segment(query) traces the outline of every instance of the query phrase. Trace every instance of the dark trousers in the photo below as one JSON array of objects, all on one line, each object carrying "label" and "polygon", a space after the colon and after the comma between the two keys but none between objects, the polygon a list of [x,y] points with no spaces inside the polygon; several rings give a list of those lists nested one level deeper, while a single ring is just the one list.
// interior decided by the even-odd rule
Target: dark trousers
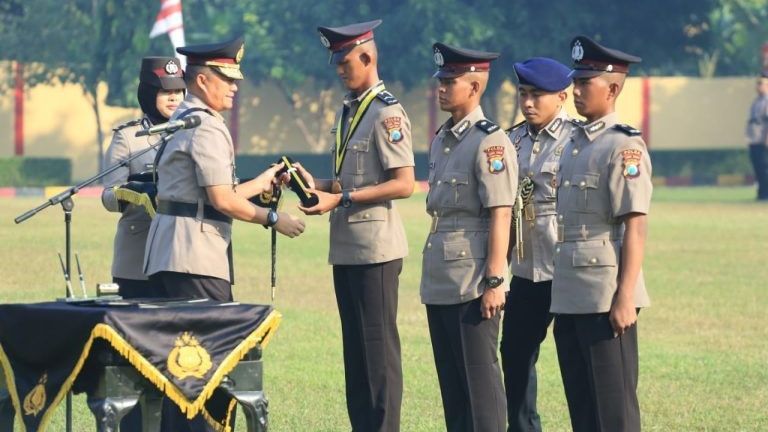
[{"label": "dark trousers", "polygon": [[347,408],[353,432],[395,432],[399,430],[403,383],[402,376],[400,340],[396,322],[397,317],[399,277],[402,267],[402,258],[390,262],[365,265],[334,265],[333,270],[334,285],[341,323],[345,374]]},{"label": "dark trousers", "polygon": [[758,194],[757,199],[762,200],[768,200],[768,147],[762,144],[750,144],[749,149],[749,153],[755,175],[755,179],[758,187]]},{"label": "dark trousers", "polygon": [[[171,272],[160,272],[150,276],[150,281],[160,287],[164,291],[168,298],[207,298],[218,301],[233,301],[231,285],[228,281],[214,277],[183,273]],[[162,423],[162,430],[169,432],[213,432],[214,428],[199,414],[191,420],[187,420],[185,415],[181,411],[178,406],[166,398],[163,402]],[[226,412],[228,401],[224,398],[211,400],[207,405],[217,412]],[[234,411],[231,418],[234,419]]]},{"label": "dark trousers", "polygon": [[534,282],[526,278],[513,277],[505,306],[500,349],[507,403],[508,432],[541,432],[540,418],[536,408],[537,394],[537,378],[536,365],[539,355],[540,345],[546,337],[548,328],[554,316],[549,312],[551,299],[551,281]]},{"label": "dark trousers", "polygon": [[499,330],[500,314],[488,320],[482,318],[480,308],[480,298],[469,302],[455,305],[426,305],[427,316],[438,378],[440,385],[447,432],[503,432],[506,426],[506,401],[497,354],[497,343]]},{"label": "dark trousers", "polygon": [[638,361],[637,325],[633,326],[621,336],[615,338],[607,313],[599,314],[567,315],[555,315],[554,334],[562,378],[570,414],[573,432],[640,432],[640,414],[637,396]]}]

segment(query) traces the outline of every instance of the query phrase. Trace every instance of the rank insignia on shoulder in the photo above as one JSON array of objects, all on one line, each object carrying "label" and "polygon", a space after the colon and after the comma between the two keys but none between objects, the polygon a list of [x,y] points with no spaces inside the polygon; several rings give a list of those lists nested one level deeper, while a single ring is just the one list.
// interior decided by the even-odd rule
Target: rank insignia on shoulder
[{"label": "rank insignia on shoulder", "polygon": [[621,152],[622,157],[623,173],[623,177],[630,179],[638,177],[640,174],[640,163],[642,155],[642,151],[634,149],[628,149]]},{"label": "rank insignia on shoulder", "polygon": [[489,120],[485,119],[487,120],[482,120],[478,121],[475,125],[480,129],[484,131],[486,134],[490,134],[500,129],[500,127],[494,123]]},{"label": "rank insignia on shoulder", "polygon": [[135,119],[130,121],[129,121],[120,125],[119,125],[112,129],[114,131],[112,132],[117,132],[125,128],[141,124],[143,119]]},{"label": "rank insignia on shoulder", "polygon": [[399,103],[399,100],[393,95],[389,92],[385,90],[383,91],[382,91],[377,94],[377,98],[384,102],[385,104],[389,105],[393,105]]},{"label": "rank insignia on shoulder", "polygon": [[637,136],[642,134],[641,131],[629,125],[625,124],[615,124],[614,128],[630,136]]},{"label": "rank insignia on shoulder", "polygon": [[522,126],[526,124],[526,121],[524,120],[512,126],[505,131],[508,133],[510,133],[518,129]]},{"label": "rank insignia on shoulder", "polygon": [[400,117],[389,117],[381,121],[387,132],[387,141],[393,144],[400,142],[403,138],[402,127],[401,128],[402,118]]},{"label": "rank insignia on shoulder", "polygon": [[483,150],[485,152],[489,168],[489,172],[493,174],[497,174],[502,172],[505,170],[504,155],[504,146],[491,146]]}]

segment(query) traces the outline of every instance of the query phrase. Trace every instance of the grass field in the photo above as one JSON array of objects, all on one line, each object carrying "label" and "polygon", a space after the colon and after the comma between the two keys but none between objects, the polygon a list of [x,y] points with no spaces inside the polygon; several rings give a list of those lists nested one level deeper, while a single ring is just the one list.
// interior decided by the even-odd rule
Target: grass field
[{"label": "grass field", "polygon": [[[642,312],[639,324],[641,366],[639,389],[643,427],[647,431],[768,431],[768,251],[768,204],[754,203],[752,188],[658,188],[655,193],[644,271],[654,306]],[[340,331],[327,256],[328,225],[325,217],[309,219],[307,231],[301,238],[279,241],[278,289],[275,307],[285,315],[281,326],[265,353],[265,385],[270,401],[271,431],[349,431],[345,406]],[[421,249],[429,225],[421,193],[399,205],[407,227],[411,251],[401,278],[399,325],[402,340],[405,389],[402,413],[402,431],[444,431],[441,405],[424,310],[418,299]],[[14,225],[13,218],[43,201],[39,198],[0,199],[0,302],[33,302],[54,299],[65,292],[55,251],[64,251],[63,212],[53,207],[20,225]],[[73,250],[79,252],[90,290],[98,281],[108,281],[116,216],[103,211],[98,199],[77,197],[73,226]],[[235,228],[236,298],[244,302],[269,303],[269,233],[259,226],[237,223]],[[544,343],[539,364],[539,405],[545,431],[569,431],[567,409],[560,380],[552,335]],[[95,430],[82,396],[75,396],[75,431]],[[63,408],[59,408],[50,431],[63,431]],[[285,208],[294,209],[295,201],[288,201]],[[240,416],[239,431],[245,423]]]}]

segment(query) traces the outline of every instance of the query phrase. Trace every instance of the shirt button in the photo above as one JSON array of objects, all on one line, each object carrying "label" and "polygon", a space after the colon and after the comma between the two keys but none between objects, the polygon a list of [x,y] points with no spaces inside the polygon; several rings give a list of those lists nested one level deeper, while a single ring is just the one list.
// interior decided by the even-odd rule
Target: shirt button
[{"label": "shirt button", "polygon": [[357,145],[353,145],[352,148],[353,150],[357,150]]},{"label": "shirt button", "polygon": [[437,210],[433,211],[433,216],[437,217],[438,216],[438,212],[436,211]]},{"label": "shirt button", "polygon": [[563,186],[567,187],[571,185],[569,184],[571,184],[569,180],[565,180],[563,183]]},{"label": "shirt button", "polygon": [[451,184],[455,184],[456,182],[456,178],[452,178],[451,180]]},{"label": "shirt button", "polygon": [[560,214],[558,216],[558,221],[562,221],[563,220],[563,216],[564,215]]},{"label": "shirt button", "polygon": [[579,151],[579,149],[573,149],[572,154],[574,156],[578,155]]},{"label": "shirt button", "polygon": [[437,183],[437,185],[441,185],[442,181],[440,180],[438,180]]},{"label": "shirt button", "polygon": [[459,254],[460,257],[465,257],[466,255],[466,251],[462,250]]},{"label": "shirt button", "polygon": [[131,231],[135,230],[135,226],[133,225],[131,225],[130,228],[130,230],[133,230]]},{"label": "shirt button", "polygon": [[593,257],[594,258],[590,258],[589,261],[590,264],[596,264],[598,262],[597,258]]},{"label": "shirt button", "polygon": [[556,247],[555,252],[558,253],[560,252],[560,247],[558,247],[560,246]]},{"label": "shirt button", "polygon": [[586,185],[585,181],[580,181],[579,183],[579,187],[584,188]]},{"label": "shirt button", "polygon": [[428,242],[427,245],[427,249],[431,249],[432,247],[432,246],[431,242]]},{"label": "shirt button", "polygon": [[363,215],[363,219],[368,219],[370,218],[370,214],[369,213],[366,213]]},{"label": "shirt button", "polygon": [[451,147],[445,147],[444,149],[444,153],[447,154],[451,151],[450,148]]}]

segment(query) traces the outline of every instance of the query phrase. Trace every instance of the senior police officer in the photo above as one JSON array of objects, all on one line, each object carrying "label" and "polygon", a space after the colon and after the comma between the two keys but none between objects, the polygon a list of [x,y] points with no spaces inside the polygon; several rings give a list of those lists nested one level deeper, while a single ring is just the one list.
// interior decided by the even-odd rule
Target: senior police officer
[{"label": "senior police officer", "polygon": [[507,286],[504,282],[508,269],[506,258],[509,241],[511,213],[517,182],[516,154],[506,134],[495,124],[486,118],[480,105],[480,99],[487,85],[491,63],[499,54],[453,47],[437,42],[432,48],[438,69],[434,76],[439,79],[438,90],[440,108],[452,115],[440,128],[431,144],[429,159],[429,192],[427,198],[427,210],[432,218],[431,229],[424,248],[420,292],[422,301],[426,306],[430,334],[441,391],[447,431],[503,431],[506,426],[506,404],[497,354],[500,313],[504,304]]},{"label": "senior police officer", "polygon": [[618,122],[615,106],[631,64],[641,61],[639,57],[605,47],[584,36],[572,40],[574,102],[578,113],[586,118],[586,123],[577,130],[562,156],[557,200],[558,242],[556,248],[551,310],[556,315],[554,333],[563,382],[574,431],[605,431],[616,432],[640,430],[640,412],[636,392],[638,376],[637,312],[650,304],[641,272],[652,188],[650,160],[647,149],[638,130]]},{"label": "senior police officer", "polygon": [[[169,297],[208,298],[223,301],[232,300],[233,271],[231,250],[232,218],[274,227],[279,232],[290,237],[298,236],[305,229],[302,221],[286,213],[280,213],[253,205],[247,199],[271,189],[275,176],[282,165],[276,165],[248,182],[238,184],[235,175],[235,155],[232,140],[221,113],[232,108],[233,99],[237,89],[237,81],[243,79],[239,64],[244,50],[242,37],[225,42],[177,48],[178,52],[187,56],[188,64],[185,77],[189,93],[173,115],[172,121],[196,114],[202,121],[197,128],[178,131],[158,153],[157,215],[151,223],[145,254],[144,268],[151,280],[161,284]],[[187,425],[181,413],[177,410],[165,413],[162,426],[170,430],[211,430],[200,414]]]},{"label": "senior police officer", "polygon": [[553,270],[553,256],[556,239],[556,177],[560,158],[574,127],[563,107],[571,81],[569,68],[552,59],[537,57],[513,65],[518,81],[519,107],[526,120],[510,129],[509,137],[517,152],[519,168],[518,173],[518,194],[513,216],[515,230],[511,239],[509,259],[513,276],[506,302],[501,343],[501,355],[507,401],[508,432],[541,431],[541,425],[536,406],[537,390],[536,364],[539,354],[539,347],[545,338],[553,316],[549,313]]},{"label": "senior police officer", "polygon": [[757,185],[757,200],[768,200],[768,71],[764,71],[762,75],[758,80],[756,86],[757,95],[750,108],[749,118],[746,130],[746,136],[749,143],[749,153]]},{"label": "senior police officer", "polygon": [[[107,210],[122,213],[115,233],[112,269],[113,282],[119,283],[119,294],[125,298],[154,297],[162,295],[148,280],[143,271],[143,260],[147,234],[154,209],[150,200],[154,199],[153,193],[147,193],[147,186],[154,190],[154,186],[129,181],[130,176],[152,170],[156,151],[150,151],[104,177],[104,189],[102,195],[102,203]],[[167,121],[183,99],[185,87],[182,70],[178,59],[170,57],[146,57],[142,59],[137,97],[143,114],[142,118],[130,121],[115,128],[112,140],[104,158],[104,166],[111,166],[120,162],[156,143],[159,139],[150,136],[136,137],[136,132]],[[139,199],[131,199],[125,194],[130,194]],[[135,195],[147,194],[146,198]],[[136,204],[143,200],[143,205]]]},{"label": "senior police officer", "polygon": [[399,335],[396,322],[397,314],[399,277],[403,261],[408,252],[404,228],[393,200],[410,197],[414,188],[414,161],[409,118],[397,99],[387,91],[378,74],[378,56],[372,30],[382,22],[376,20],[339,27],[318,27],[321,41],[330,52],[330,62],[350,93],[345,98],[334,123],[333,180],[314,180],[310,173],[297,164],[319,198],[319,203],[311,208],[300,207],[306,214],[315,215],[331,211],[329,261],[333,266],[333,277],[342,330],[347,407],[353,431],[399,431],[402,391],[402,373]]}]

